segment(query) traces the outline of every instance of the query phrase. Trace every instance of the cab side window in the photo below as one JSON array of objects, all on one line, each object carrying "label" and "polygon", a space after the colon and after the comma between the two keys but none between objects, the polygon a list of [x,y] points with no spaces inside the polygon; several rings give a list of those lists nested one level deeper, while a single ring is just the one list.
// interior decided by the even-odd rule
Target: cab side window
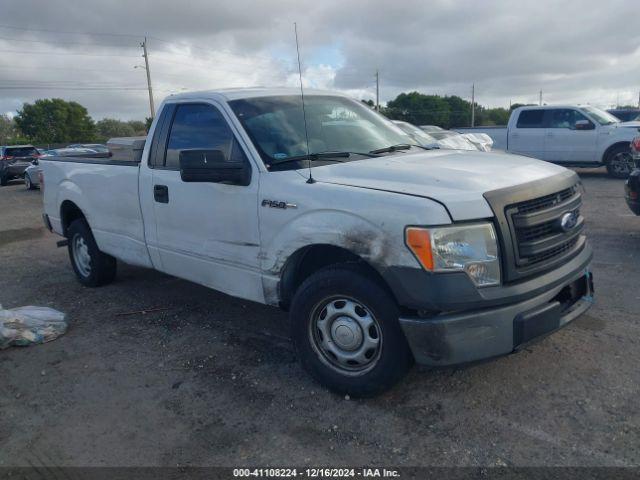
[{"label": "cab side window", "polygon": [[169,134],[166,151],[165,168],[179,170],[179,161],[180,151],[187,150],[219,150],[225,160],[230,162],[247,161],[243,151],[234,136],[227,122],[217,108],[207,104],[182,104],[177,106]]},{"label": "cab side window", "polygon": [[574,129],[577,121],[582,120],[589,120],[583,114],[578,111],[571,109],[555,109],[550,111],[550,115],[549,128],[557,128]]},{"label": "cab side window", "polygon": [[520,112],[517,123],[517,128],[544,128],[544,116],[545,112],[542,108],[538,110],[524,110]]}]

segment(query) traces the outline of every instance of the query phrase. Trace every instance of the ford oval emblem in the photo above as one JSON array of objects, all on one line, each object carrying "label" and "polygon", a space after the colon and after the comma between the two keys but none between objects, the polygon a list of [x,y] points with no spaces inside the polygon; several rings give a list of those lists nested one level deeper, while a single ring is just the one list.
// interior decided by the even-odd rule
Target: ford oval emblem
[{"label": "ford oval emblem", "polygon": [[563,231],[567,232],[574,228],[577,224],[578,220],[578,215],[575,211],[573,212],[568,212],[562,215],[560,222],[560,226]]}]

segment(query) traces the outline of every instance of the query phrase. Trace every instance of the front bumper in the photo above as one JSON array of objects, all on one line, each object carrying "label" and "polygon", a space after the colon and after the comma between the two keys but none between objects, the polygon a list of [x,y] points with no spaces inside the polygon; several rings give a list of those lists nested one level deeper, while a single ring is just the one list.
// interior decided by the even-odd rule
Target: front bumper
[{"label": "front bumper", "polygon": [[509,305],[440,315],[429,319],[417,318],[400,318],[400,323],[417,363],[432,366],[444,366],[471,362],[507,354],[517,350],[524,345],[543,337],[564,326],[586,311],[593,303],[593,289],[592,274],[586,268],[576,272],[562,283],[532,298]]}]

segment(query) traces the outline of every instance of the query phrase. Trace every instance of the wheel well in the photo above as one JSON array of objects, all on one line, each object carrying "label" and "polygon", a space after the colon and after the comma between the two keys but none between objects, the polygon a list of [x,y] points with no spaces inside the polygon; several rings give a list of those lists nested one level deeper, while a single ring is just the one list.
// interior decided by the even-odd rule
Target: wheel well
[{"label": "wheel well", "polygon": [[279,286],[280,307],[287,310],[299,286],[311,275],[323,268],[332,265],[348,263],[355,263],[362,267],[386,289],[393,295],[393,293],[378,271],[363,259],[349,250],[332,245],[323,244],[304,247],[295,252],[287,261],[281,275]]},{"label": "wheel well", "polygon": [[608,147],[605,151],[602,158],[602,164],[606,164],[608,160],[608,157],[613,150],[617,148],[622,146],[630,148],[630,142],[618,142]]},{"label": "wheel well", "polygon": [[65,200],[61,206],[61,218],[63,233],[64,236],[66,236],[69,225],[74,221],[78,219],[84,219],[86,222],[86,218],[83,213],[80,209],[76,204],[69,200]]}]

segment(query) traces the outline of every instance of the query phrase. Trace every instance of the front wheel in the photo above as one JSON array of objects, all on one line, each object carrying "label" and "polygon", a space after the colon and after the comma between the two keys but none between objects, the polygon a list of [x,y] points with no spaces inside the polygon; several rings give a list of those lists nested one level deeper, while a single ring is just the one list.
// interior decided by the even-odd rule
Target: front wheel
[{"label": "front wheel", "polygon": [[635,167],[635,163],[632,156],[629,146],[623,145],[615,148],[607,155],[606,166],[609,176],[616,178],[626,179]]},{"label": "front wheel", "polygon": [[107,284],[114,280],[117,266],[115,258],[99,250],[89,226],[84,219],[79,219],[72,222],[67,230],[68,248],[71,263],[77,278],[81,284],[90,287],[95,287]]},{"label": "front wheel", "polygon": [[398,321],[399,311],[394,299],[388,291],[365,270],[354,264],[324,268],[305,280],[294,296],[290,312],[292,336],[298,356],[304,368],[323,385],[336,392],[361,397],[373,396],[390,388],[402,378],[414,360]]}]

